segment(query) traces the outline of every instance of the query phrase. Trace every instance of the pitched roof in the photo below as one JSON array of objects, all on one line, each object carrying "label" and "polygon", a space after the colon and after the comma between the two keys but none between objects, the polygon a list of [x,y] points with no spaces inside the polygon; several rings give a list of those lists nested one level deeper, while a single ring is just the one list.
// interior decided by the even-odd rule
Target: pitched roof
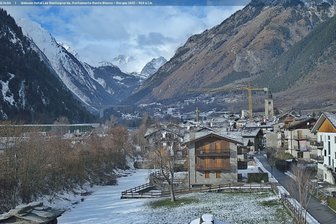
[{"label": "pitched roof", "polygon": [[261,128],[257,128],[253,129],[249,128],[250,129],[246,129],[242,131],[242,136],[245,137],[256,137],[261,130]]},{"label": "pitched roof", "polygon": [[183,135],[179,133],[178,133],[173,130],[163,127],[158,128],[154,128],[150,127],[152,128],[148,128],[144,136],[146,138],[150,136],[155,133],[159,132],[164,131],[175,134],[176,135],[180,137],[183,137]]},{"label": "pitched roof", "polygon": [[307,119],[297,120],[294,121],[286,128],[290,130],[296,129],[300,129],[305,128],[303,129],[308,129],[314,126],[317,120],[314,118],[305,118]]},{"label": "pitched roof", "polygon": [[221,134],[211,131],[203,131],[205,132],[201,132],[191,133],[188,138],[186,138],[183,144],[186,144],[197,141],[204,139],[208,137],[214,137],[238,144],[244,145],[243,144],[243,142],[237,140]]},{"label": "pitched roof", "polygon": [[317,131],[326,119],[334,126],[335,129],[336,127],[336,114],[329,112],[323,112],[318,119],[311,131],[313,132],[317,132]]}]

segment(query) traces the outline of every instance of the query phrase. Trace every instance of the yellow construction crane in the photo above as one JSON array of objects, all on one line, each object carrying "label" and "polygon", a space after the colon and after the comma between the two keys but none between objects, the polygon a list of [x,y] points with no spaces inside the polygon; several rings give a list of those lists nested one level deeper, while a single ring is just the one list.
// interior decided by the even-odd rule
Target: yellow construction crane
[{"label": "yellow construction crane", "polygon": [[269,95],[268,92],[268,88],[264,87],[266,88],[256,88],[249,86],[245,87],[241,87],[241,89],[247,90],[248,94],[248,104],[249,118],[250,122],[253,118],[252,113],[253,112],[252,107],[252,91],[264,91],[267,96]]},{"label": "yellow construction crane", "polygon": [[[266,96],[265,100],[268,99],[269,99],[270,93],[269,94],[269,89],[265,87],[263,88],[259,88],[248,86],[245,86],[241,87],[236,87],[232,88],[228,87],[208,88],[193,89],[189,91],[198,92],[223,92],[232,91],[243,90],[247,90],[248,94],[248,102],[249,120],[252,121],[253,119],[253,114],[252,103],[253,105],[252,98],[252,92],[255,91],[264,91],[266,95]],[[267,119],[269,115],[269,113],[267,108],[266,102],[265,103],[265,115]],[[273,103],[272,106],[273,108]]]}]

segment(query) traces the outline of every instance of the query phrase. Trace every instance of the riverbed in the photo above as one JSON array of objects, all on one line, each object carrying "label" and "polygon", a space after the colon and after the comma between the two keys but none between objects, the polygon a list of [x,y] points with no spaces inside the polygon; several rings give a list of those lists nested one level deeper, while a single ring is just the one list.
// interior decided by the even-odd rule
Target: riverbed
[{"label": "riverbed", "polygon": [[148,182],[149,170],[137,170],[136,172],[125,177],[118,178],[118,184],[114,186],[105,186],[95,187],[94,192],[83,201],[70,210],[65,212],[58,220],[60,224],[78,224],[82,223],[89,224],[126,223],[143,223],[140,210],[142,209],[147,200],[141,199],[142,200],[136,199],[120,199],[122,191],[129,189]]}]

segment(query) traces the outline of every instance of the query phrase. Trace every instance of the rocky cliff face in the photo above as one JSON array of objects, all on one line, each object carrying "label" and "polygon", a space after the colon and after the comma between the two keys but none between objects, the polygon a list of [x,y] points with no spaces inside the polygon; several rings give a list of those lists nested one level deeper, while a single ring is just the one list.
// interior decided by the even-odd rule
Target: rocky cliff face
[{"label": "rocky cliff face", "polygon": [[319,25],[303,39],[297,43],[285,53],[280,56],[278,60],[267,69],[259,74],[254,81],[255,85],[265,85],[277,92],[275,95],[275,101],[280,108],[296,108],[301,110],[306,109],[314,109],[322,110],[323,107],[326,110],[335,109],[336,105],[335,94],[335,89],[336,81],[335,77],[336,57],[334,53],[336,50],[336,16]]},{"label": "rocky cliff face", "polygon": [[104,108],[118,103],[130,94],[140,83],[140,78],[124,73],[117,67],[108,63],[102,64],[101,66],[95,67],[89,65],[81,61],[76,57],[76,53],[72,51],[70,47],[63,44],[59,44],[52,35],[38,24],[28,20],[19,20],[18,23],[23,29],[25,35],[29,37],[31,44],[36,47],[33,48],[40,56],[41,60],[50,67],[62,82],[82,104],[92,112],[96,112]]},{"label": "rocky cliff face", "polygon": [[75,100],[69,91],[56,76],[56,74],[43,61],[43,57],[37,53],[37,46],[28,39],[22,32],[21,28],[17,26],[14,19],[7,14],[4,10],[0,9],[0,87],[1,91],[0,96],[0,120],[14,120],[28,122],[52,122],[61,116],[68,117],[70,122],[87,122],[94,119],[77,100]]},{"label": "rocky cliff face", "polygon": [[317,25],[333,16],[335,8],[334,5],[326,4],[317,4],[311,1],[310,3],[293,0],[280,0],[276,1],[260,0],[255,0],[216,27],[205,31],[201,34],[190,37],[186,43],[177,50],[173,58],[159,69],[157,73],[145,81],[141,89],[129,99],[138,102],[146,102],[154,100],[162,100],[185,95],[189,89],[204,87],[213,87],[227,85],[238,85],[246,82],[250,82],[255,76],[264,71],[284,53],[288,51],[293,45],[308,35]]}]

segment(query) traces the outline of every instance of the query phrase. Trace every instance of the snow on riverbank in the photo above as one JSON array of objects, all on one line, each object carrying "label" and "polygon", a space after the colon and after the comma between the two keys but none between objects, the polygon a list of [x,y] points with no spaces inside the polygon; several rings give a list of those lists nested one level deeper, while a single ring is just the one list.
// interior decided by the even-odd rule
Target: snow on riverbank
[{"label": "snow on riverbank", "polygon": [[268,223],[287,224],[293,223],[292,219],[276,196],[270,192],[264,193],[196,193],[185,195],[184,197],[197,199],[199,202],[175,208],[161,208],[153,209],[149,207],[144,208],[142,217],[144,217],[146,221],[138,223],[149,224],[171,223],[186,224],[190,222],[190,221],[200,217],[201,214],[208,213],[212,214],[218,219],[231,224],[238,223],[253,223],[264,224]]},{"label": "snow on riverbank", "polygon": [[87,224],[92,223],[92,224],[123,223],[141,223],[141,209],[147,201],[145,200],[120,200],[121,192],[125,190],[148,182],[149,170],[137,170],[136,172],[125,177],[118,178],[118,185],[112,186],[98,186],[94,187],[92,195],[88,196],[84,201],[78,204],[70,210],[65,212],[58,220],[60,224],[78,224],[83,223]]},{"label": "snow on riverbank", "polygon": [[172,208],[154,208],[149,207],[148,202],[155,199],[120,199],[122,191],[139,185],[148,182],[147,178],[150,172],[146,170],[138,170],[133,174],[126,177],[122,177],[118,179],[118,185],[112,186],[95,187],[93,194],[89,196],[82,202],[63,214],[59,219],[59,224],[87,224],[94,223],[105,224],[116,223],[139,224],[159,224],[163,223],[168,224],[173,223],[182,224],[186,224],[202,215],[200,214],[209,213],[214,214],[218,219],[223,220],[229,223],[256,223],[260,224],[267,223],[292,223],[291,218],[273,193],[269,192],[263,193],[195,193],[182,196],[188,198],[196,199],[199,202]]}]

